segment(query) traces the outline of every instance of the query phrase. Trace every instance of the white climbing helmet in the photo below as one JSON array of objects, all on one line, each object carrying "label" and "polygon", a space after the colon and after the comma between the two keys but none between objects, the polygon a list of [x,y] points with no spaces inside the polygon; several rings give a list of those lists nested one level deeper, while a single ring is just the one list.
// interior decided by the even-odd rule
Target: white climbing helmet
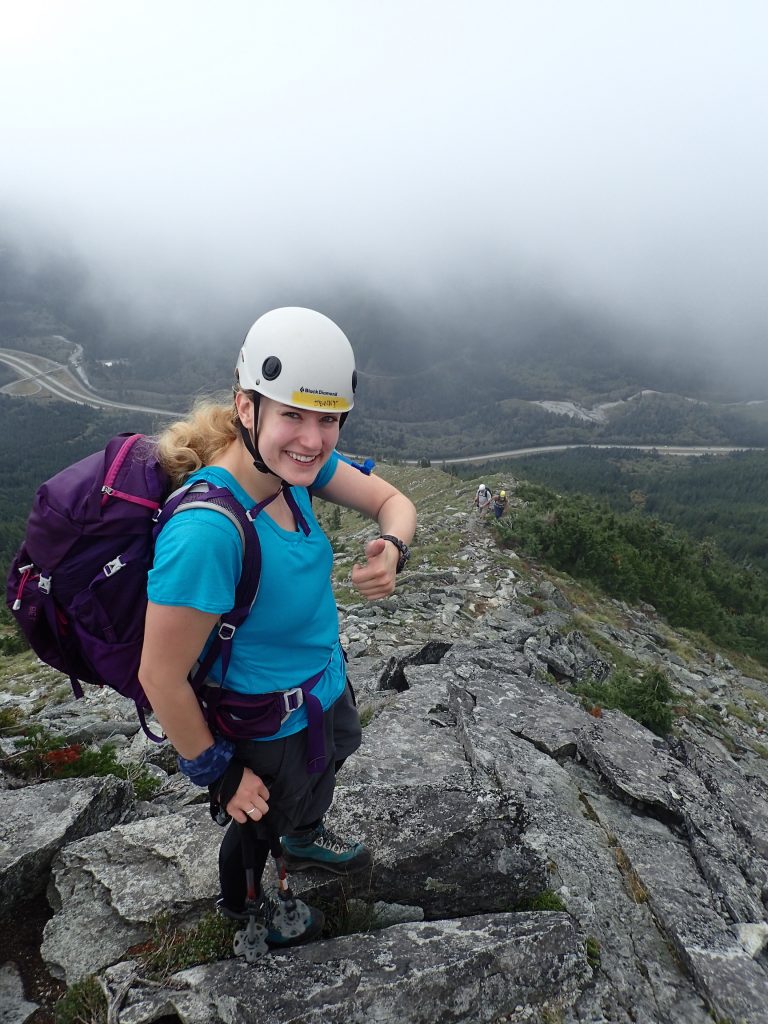
[{"label": "white climbing helmet", "polygon": [[250,390],[286,405],[320,411],[346,413],[353,408],[356,377],[354,355],[349,341],[343,332],[331,319],[316,311],[300,307],[285,307],[272,310],[261,316],[249,329],[237,360],[236,373],[241,389]]}]

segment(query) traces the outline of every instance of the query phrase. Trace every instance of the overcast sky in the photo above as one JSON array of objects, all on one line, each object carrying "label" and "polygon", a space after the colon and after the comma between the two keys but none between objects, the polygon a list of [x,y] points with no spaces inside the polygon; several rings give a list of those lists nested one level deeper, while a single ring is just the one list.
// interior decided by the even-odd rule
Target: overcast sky
[{"label": "overcast sky", "polygon": [[736,352],[768,347],[768,3],[757,0],[210,0],[0,0],[0,207],[64,233],[88,259],[115,274],[128,295],[177,304],[187,295],[222,304],[243,298],[265,275],[312,280],[357,275],[385,294],[506,275],[644,315]]}]

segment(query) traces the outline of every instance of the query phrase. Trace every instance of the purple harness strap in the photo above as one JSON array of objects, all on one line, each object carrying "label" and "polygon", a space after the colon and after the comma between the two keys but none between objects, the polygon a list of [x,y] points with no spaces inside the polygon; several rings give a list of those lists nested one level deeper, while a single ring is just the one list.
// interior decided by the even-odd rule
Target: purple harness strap
[{"label": "purple harness strap", "polygon": [[257,695],[237,692],[209,682],[203,688],[199,695],[209,726],[214,733],[236,740],[265,739],[274,736],[288,716],[302,704],[306,704],[308,721],[307,738],[307,774],[317,774],[324,771],[326,762],[323,723],[323,707],[318,697],[311,692],[325,672],[325,667],[292,691]]}]

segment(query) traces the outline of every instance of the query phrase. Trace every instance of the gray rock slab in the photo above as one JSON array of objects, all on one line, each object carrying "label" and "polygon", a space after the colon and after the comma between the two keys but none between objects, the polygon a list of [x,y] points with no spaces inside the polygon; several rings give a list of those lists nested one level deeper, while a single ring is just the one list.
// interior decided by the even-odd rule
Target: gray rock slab
[{"label": "gray rock slab", "polygon": [[148,939],[151,921],[162,913],[183,920],[211,908],[218,889],[217,854],[223,831],[211,821],[207,808],[200,807],[116,827],[67,846],[54,862],[49,898],[56,912],[46,925],[41,952],[52,973],[70,984],[121,959],[132,945]]},{"label": "gray rock slab", "polygon": [[694,979],[697,987],[718,1017],[755,1024],[768,1024],[768,973],[745,949],[738,932],[717,907],[716,898],[703,878],[684,840],[677,837],[662,822],[635,814],[604,798],[595,802],[600,816],[610,824],[631,869],[641,884],[652,912]]},{"label": "gray rock slab", "polygon": [[470,644],[465,642],[455,643],[443,661],[444,668],[449,669],[462,678],[471,678],[479,667],[507,675],[528,675],[530,671],[530,663],[521,652],[511,650],[506,638],[487,642],[477,642]]},{"label": "gray rock slab", "polygon": [[32,1003],[25,998],[22,980],[15,964],[9,962],[0,965],[0,1024],[23,1024],[39,1008],[38,1004]]},{"label": "gray rock slab", "polygon": [[[670,820],[687,835],[690,850],[712,891],[720,892],[733,922],[752,923],[764,920],[765,910],[762,901],[762,885],[768,874],[768,863],[763,855],[745,844],[742,830],[735,827],[732,814],[717,793],[712,791],[698,775],[677,760],[666,743],[620,712],[610,711],[592,724],[579,741],[580,752],[613,791],[664,820]],[[758,817],[766,815],[764,808],[757,811]]]},{"label": "gray rock slab", "polygon": [[45,890],[51,863],[56,853],[69,842],[108,828],[120,821],[130,810],[133,795],[131,785],[110,775],[102,778],[66,779],[47,782],[21,789],[0,791],[0,908],[6,908],[17,902],[36,896]]},{"label": "gray rock slab", "polygon": [[[576,755],[579,736],[592,720],[573,698],[558,691],[548,684],[543,684],[522,674],[500,676],[496,673],[482,671],[470,676],[463,687],[451,689],[452,701],[467,703],[465,694],[470,693],[470,703],[474,703],[473,716],[475,724],[482,728],[482,720],[488,718],[496,724],[530,741],[539,749],[556,758]],[[477,696],[481,691],[482,699]]]},{"label": "gray rock slab", "polygon": [[682,740],[673,746],[673,754],[686,767],[700,778],[710,794],[715,796],[724,806],[741,835],[746,838],[753,850],[763,858],[768,857],[768,784],[728,756],[717,756],[704,744],[689,740]]},{"label": "gray rock slab", "polygon": [[461,788],[469,788],[473,783],[473,776],[454,729],[446,725],[448,708],[442,666],[434,666],[429,670],[436,676],[432,684],[422,680],[418,688],[399,693],[364,730],[362,746],[344,767],[339,779],[341,786],[349,782],[406,786],[440,781]]},{"label": "gray rock slab", "polygon": [[[590,976],[582,941],[565,914],[524,914],[468,917],[457,920],[397,925],[382,931],[319,942],[283,954],[264,957],[254,965],[231,961],[187,970],[170,978],[161,992],[133,984],[120,1011],[120,1024],[146,1024],[172,1012],[192,1024],[258,1020],[260,1024],[387,1024],[478,1024],[502,1019],[531,1020],[536,1011],[557,1010],[573,1001]],[[112,987],[119,988],[130,968],[123,967],[107,974]]]},{"label": "gray rock slab", "polygon": [[[458,789],[447,784],[439,770],[429,783],[400,785],[395,773],[388,785],[352,782],[354,772],[345,769],[327,823],[339,832],[363,840],[375,854],[371,871],[343,882],[349,896],[416,905],[430,918],[509,909],[545,885],[545,866],[537,853],[520,841],[527,821],[520,803],[470,784]],[[211,907],[218,891],[217,854],[223,832],[211,822],[206,808],[199,807],[118,827],[68,846],[57,858],[49,897],[57,912],[46,925],[42,953],[52,972],[69,983],[121,959],[133,945],[148,938],[152,919],[162,913],[187,921]],[[302,873],[292,876],[295,891],[310,901],[320,895],[334,899],[341,883],[325,874]]]},{"label": "gray rock slab", "polygon": [[[681,817],[681,796],[679,789],[682,774],[680,764],[672,756],[665,742],[618,710],[603,711],[601,719],[594,719],[580,739],[579,752],[592,768],[617,794],[630,801],[634,800],[650,808]],[[686,772],[689,789],[701,799],[706,800],[706,788],[692,775]]]},{"label": "gray rock slab", "polygon": [[[343,881],[344,893],[367,899],[421,906],[428,919],[509,910],[546,887],[546,867],[540,855],[523,841],[528,819],[521,803],[501,793],[474,788],[456,789],[439,783],[403,786],[340,785],[327,821],[338,833],[362,840],[374,853],[371,870]],[[308,903],[320,896],[339,896],[342,883],[322,872],[306,872],[292,878],[293,887]]]},{"label": "gray rock slab", "polygon": [[[530,820],[520,842],[536,850],[548,866],[549,886],[559,895],[585,935],[599,943],[602,962],[592,985],[586,988],[566,1017],[570,1021],[605,1021],[614,1024],[705,1024],[707,1008],[670,952],[667,937],[658,931],[648,907],[636,904],[626,890],[606,831],[590,804],[585,791],[599,784],[589,769],[566,759],[562,764],[534,742],[510,728],[509,703],[501,699],[507,683],[516,688],[520,681],[478,672],[465,687],[451,684],[451,704],[456,710],[458,727],[469,762],[511,798],[523,801]],[[543,707],[558,708],[558,694],[550,685],[531,682]]]}]

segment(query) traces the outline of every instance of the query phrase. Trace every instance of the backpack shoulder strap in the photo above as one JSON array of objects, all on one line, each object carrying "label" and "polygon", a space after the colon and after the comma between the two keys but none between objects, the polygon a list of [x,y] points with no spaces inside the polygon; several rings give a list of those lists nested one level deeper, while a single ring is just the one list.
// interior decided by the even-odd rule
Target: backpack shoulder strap
[{"label": "backpack shoulder strap", "polygon": [[192,679],[193,688],[197,691],[202,685],[215,660],[221,655],[222,663],[222,683],[226,675],[231,655],[232,642],[236,631],[248,616],[258,593],[261,571],[261,546],[253,521],[270,499],[247,510],[242,505],[226,487],[211,485],[203,480],[189,487],[182,487],[171,495],[159,515],[155,531],[155,537],[172,516],[189,509],[208,508],[226,516],[235,527],[241,540],[243,552],[242,570],[235,591],[233,608],[220,617],[219,628]]}]

